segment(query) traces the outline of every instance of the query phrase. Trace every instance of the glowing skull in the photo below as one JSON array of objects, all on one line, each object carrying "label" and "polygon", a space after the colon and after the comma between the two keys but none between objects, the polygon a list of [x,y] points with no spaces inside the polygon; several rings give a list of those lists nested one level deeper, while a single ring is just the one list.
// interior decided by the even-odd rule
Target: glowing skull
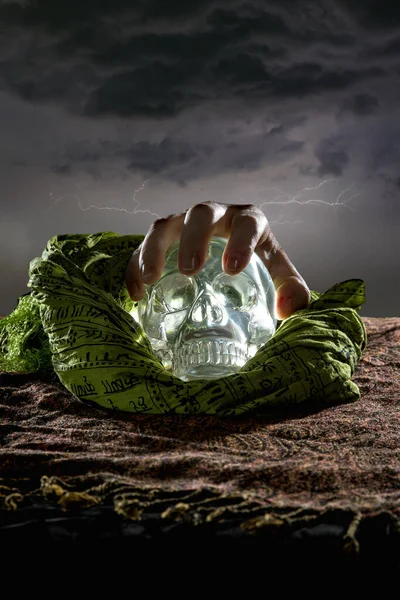
[{"label": "glowing skull", "polygon": [[179,241],[174,243],[168,248],[164,270],[160,279],[153,285],[146,286],[145,296],[138,304],[137,317],[148,337],[154,351],[166,369],[176,376],[186,381],[193,379],[222,377],[237,372],[270,338],[276,329],[275,306],[275,291],[271,276],[259,257],[254,252],[248,266],[236,276],[230,276],[222,270],[222,257],[227,239],[213,236],[210,241],[207,258],[202,270],[196,276],[186,276],[178,270]]}]

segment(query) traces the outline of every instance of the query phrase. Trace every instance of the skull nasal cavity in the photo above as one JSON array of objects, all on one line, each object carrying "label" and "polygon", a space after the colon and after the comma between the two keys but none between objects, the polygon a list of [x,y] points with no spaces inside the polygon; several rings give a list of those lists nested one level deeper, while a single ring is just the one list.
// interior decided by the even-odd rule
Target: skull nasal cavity
[{"label": "skull nasal cavity", "polygon": [[224,316],[224,312],[222,308],[217,301],[213,295],[209,293],[203,293],[197,300],[194,304],[191,313],[192,318],[194,321],[201,322],[207,318],[213,322],[219,322],[223,320]]}]

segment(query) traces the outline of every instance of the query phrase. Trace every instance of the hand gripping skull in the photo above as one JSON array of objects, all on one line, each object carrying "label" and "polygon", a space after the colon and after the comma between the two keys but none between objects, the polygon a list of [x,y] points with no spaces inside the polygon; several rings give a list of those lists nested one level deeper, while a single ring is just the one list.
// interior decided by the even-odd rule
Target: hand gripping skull
[{"label": "hand gripping skull", "polygon": [[270,338],[276,329],[275,304],[275,290],[270,274],[258,255],[254,253],[247,267],[234,277],[222,271],[222,256],[227,240],[213,235],[210,241],[207,258],[202,270],[196,276],[186,276],[178,270],[179,241],[174,243],[167,250],[165,265],[161,278],[154,284],[146,287],[145,297],[138,302],[137,317],[149,339],[155,353],[169,372],[185,381],[203,378],[207,379],[221,377],[237,372]]}]

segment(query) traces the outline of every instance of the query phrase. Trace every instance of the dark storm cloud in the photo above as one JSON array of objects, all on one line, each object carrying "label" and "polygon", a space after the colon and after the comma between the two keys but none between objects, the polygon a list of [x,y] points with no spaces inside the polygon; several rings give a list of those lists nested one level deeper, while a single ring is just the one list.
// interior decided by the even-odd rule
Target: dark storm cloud
[{"label": "dark storm cloud", "polygon": [[[140,116],[164,118],[176,115],[184,109],[218,98],[243,97],[243,100],[288,97],[299,98],[322,93],[326,90],[345,90],[360,81],[366,81],[382,76],[385,71],[380,67],[355,64],[346,66],[331,62],[296,58],[296,53],[311,53],[314,44],[317,57],[322,47],[353,49],[356,40],[350,32],[333,26],[324,11],[314,14],[310,6],[299,7],[295,2],[242,3],[202,1],[197,3],[149,1],[132,4],[127,0],[118,0],[114,2],[74,1],[66,3],[50,3],[44,0],[23,3],[8,3],[0,7],[0,18],[6,30],[15,27],[15,33],[34,30],[36,34],[26,39],[26,56],[15,55],[0,64],[0,72],[7,87],[30,101],[54,100],[67,106],[69,110],[88,116],[114,115],[122,118]],[[183,22],[180,30],[172,30],[177,17]],[[126,27],[120,32],[125,19]]]},{"label": "dark storm cloud", "polygon": [[[197,141],[189,142],[183,139],[166,136],[158,143],[143,141],[127,146],[116,142],[102,140],[96,143],[78,142],[68,145],[65,153],[66,163],[52,165],[51,170],[60,175],[74,175],[73,163],[78,164],[97,179],[101,178],[104,167],[103,158],[109,162],[117,159],[122,160],[128,170],[154,174],[162,173],[165,178],[184,184],[189,172],[191,179],[200,178],[206,171],[208,175],[224,172],[234,172],[242,170],[255,170],[261,167],[267,158],[269,163],[278,162],[298,153],[304,148],[304,142],[296,140],[288,140],[285,136],[285,128],[280,125],[272,128],[268,133],[262,131],[249,137],[240,144],[230,139],[230,135],[239,134],[239,130],[231,128],[227,131],[223,143],[217,147]],[[305,119],[299,118],[294,123],[301,124]]]},{"label": "dark storm cloud", "polygon": [[339,135],[335,135],[323,139],[318,143],[315,149],[314,154],[318,162],[317,165],[301,165],[299,169],[300,173],[304,175],[312,175],[320,177],[332,176],[339,177],[343,174],[350,161],[345,141],[343,137]]},{"label": "dark storm cloud", "polygon": [[340,136],[334,136],[328,139],[324,139],[316,146],[315,155],[319,162],[320,163],[317,170],[319,176],[331,175],[338,176],[342,175],[344,169],[349,162],[349,157],[344,146],[344,142]]},{"label": "dark storm cloud", "polygon": [[379,102],[378,98],[369,94],[355,94],[353,97],[345,99],[342,103],[341,108],[341,112],[350,111],[359,116],[369,115],[376,112],[379,108]]},{"label": "dark storm cloud", "polygon": [[377,48],[373,48],[365,53],[366,57],[370,58],[373,57],[389,58],[393,57],[396,58],[400,56],[400,38],[395,38],[397,39],[391,40]]},{"label": "dark storm cloud", "polygon": [[138,0],[113,0],[113,2],[106,0],[71,0],[67,3],[57,3],[46,0],[13,0],[3,3],[1,14],[14,24],[21,24],[26,27],[39,27],[51,32],[67,31],[74,25],[91,23],[98,24],[103,17],[109,17],[123,14],[128,11],[138,16],[143,24],[148,21],[159,20],[164,21],[184,19],[201,11],[206,7],[213,4],[213,0],[198,0],[194,3],[183,0]]},{"label": "dark storm cloud", "polygon": [[357,82],[382,76],[384,71],[377,67],[356,70],[350,69],[339,71],[334,67],[327,69],[317,64],[298,64],[274,73],[275,67],[268,67],[260,57],[252,56],[244,51],[233,50],[229,57],[218,59],[212,58],[207,64],[205,56],[195,64],[182,58],[174,65],[155,62],[110,76],[103,84],[91,92],[83,109],[83,114],[87,116],[111,116],[130,117],[139,116],[160,118],[174,116],[184,109],[203,103],[210,99],[229,99],[233,94],[244,99],[258,99],[286,97],[301,98],[308,95],[319,94],[326,90],[344,90]]},{"label": "dark storm cloud", "polygon": [[65,164],[61,165],[52,165],[50,166],[50,170],[54,173],[60,175],[64,175],[68,174],[68,175],[72,173],[72,168],[71,164]]},{"label": "dark storm cloud", "polygon": [[391,0],[384,2],[381,0],[342,0],[343,5],[347,7],[354,16],[361,26],[369,30],[381,30],[385,31],[398,28],[400,24],[400,3],[396,0]]},{"label": "dark storm cloud", "polygon": [[[339,115],[347,112],[361,118],[379,111],[379,95],[356,90],[357,86],[373,86],[393,73],[393,68],[375,60],[379,53],[396,53],[396,41],[370,31],[398,21],[399,10],[395,6],[385,7],[385,18],[379,12],[380,4],[370,1],[360,5],[351,1],[311,3],[300,3],[294,0],[236,2],[229,0],[178,1],[144,0],[133,3],[129,0],[71,0],[65,3],[52,3],[45,0],[2,2],[0,15],[5,41],[0,61],[0,88],[9,90],[32,103],[59,105],[73,114],[97,120],[108,116],[123,119],[148,118],[163,121],[183,114],[185,110],[234,99],[251,114],[252,108],[268,111],[268,105],[307,99],[311,102],[329,93],[338,93]],[[71,176],[77,165],[99,178],[103,159],[122,159],[128,171],[142,170],[147,173],[162,173],[176,181],[238,169],[258,169],[266,159],[272,162],[299,152],[305,145],[304,141],[290,139],[290,131],[282,132],[277,124],[274,152],[270,146],[272,133],[265,139],[262,133],[237,141],[234,135],[214,136],[207,142],[195,143],[181,135],[167,134],[159,141],[136,140],[131,146],[82,143],[66,149],[63,155],[51,160],[51,172]],[[314,151],[318,163],[308,169],[316,175],[342,175],[349,163],[348,151],[340,141],[331,139],[321,140]],[[306,167],[300,164],[299,172],[305,173]]]},{"label": "dark storm cloud", "polygon": [[98,164],[99,175],[102,168],[101,159],[112,160],[123,159],[128,169],[132,170],[136,169],[152,173],[158,173],[179,164],[184,164],[199,156],[201,152],[206,153],[210,150],[206,147],[194,149],[190,143],[184,140],[174,139],[167,136],[159,144],[142,141],[135,144],[131,144],[128,148],[124,145],[106,140],[101,140],[95,144],[87,142],[77,142],[68,145],[65,155],[70,162],[52,166],[52,170],[59,174],[70,175],[73,171],[71,163],[75,162],[81,165],[89,165],[92,172],[94,165]]},{"label": "dark storm cloud", "polygon": [[369,161],[369,170],[374,173],[382,169],[392,169],[396,178],[398,174],[400,159],[400,145],[399,130],[396,122],[392,122],[392,119],[389,118],[385,123],[380,125],[379,136],[376,136],[376,140]]}]

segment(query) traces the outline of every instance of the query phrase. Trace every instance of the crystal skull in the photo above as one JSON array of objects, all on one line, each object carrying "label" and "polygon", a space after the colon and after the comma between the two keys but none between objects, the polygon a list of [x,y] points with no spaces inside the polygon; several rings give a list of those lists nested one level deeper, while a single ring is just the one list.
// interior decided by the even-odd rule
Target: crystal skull
[{"label": "crystal skull", "polygon": [[254,252],[247,267],[237,275],[232,276],[225,273],[222,268],[222,258],[227,240],[213,235],[210,241],[206,261],[201,271],[195,276],[183,275],[178,268],[179,242],[175,242],[168,247],[163,273],[155,284],[147,286],[144,298],[138,302],[136,317],[147,336],[155,353],[167,371],[185,381],[202,378],[209,379],[221,377],[237,372],[271,337],[276,330],[275,303],[275,290],[270,274],[258,255]]}]

